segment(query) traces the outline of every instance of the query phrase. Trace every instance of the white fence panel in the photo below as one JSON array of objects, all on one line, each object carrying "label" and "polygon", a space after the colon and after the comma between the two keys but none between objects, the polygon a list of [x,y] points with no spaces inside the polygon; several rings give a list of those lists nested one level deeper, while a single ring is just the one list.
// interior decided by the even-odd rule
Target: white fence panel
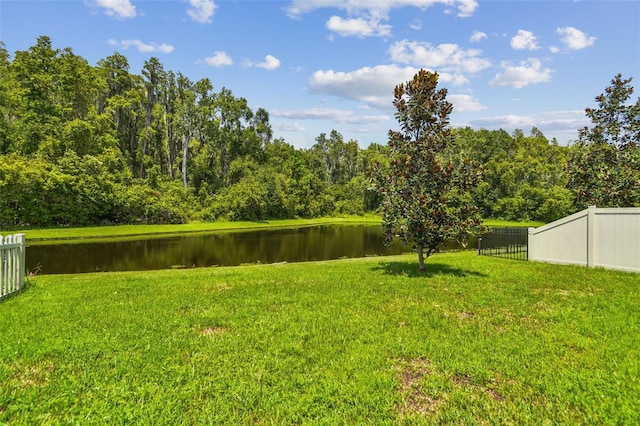
[{"label": "white fence panel", "polygon": [[529,233],[529,260],[553,263],[572,264],[636,272],[640,272],[640,208],[605,208],[599,209],[591,207],[580,212],[538,228],[530,228]]},{"label": "white fence panel", "polygon": [[587,228],[587,211],[585,210],[538,228],[529,230],[528,255],[528,259],[545,262],[583,265],[587,265],[588,244],[586,232],[582,232]]},{"label": "white fence panel", "polygon": [[0,235],[0,298],[1,298],[20,289],[24,286],[25,270],[25,255],[26,251],[25,234],[6,235],[4,238]]},{"label": "white fence panel", "polygon": [[593,266],[634,271],[640,272],[640,208],[629,208],[625,209],[595,209],[593,233],[594,247]]}]

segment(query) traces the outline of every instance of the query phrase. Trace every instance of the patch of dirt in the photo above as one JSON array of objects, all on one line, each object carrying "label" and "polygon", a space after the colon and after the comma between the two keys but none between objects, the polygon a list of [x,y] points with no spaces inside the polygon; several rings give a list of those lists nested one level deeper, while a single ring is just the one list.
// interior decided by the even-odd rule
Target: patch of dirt
[{"label": "patch of dirt", "polygon": [[486,386],[475,384],[473,378],[466,374],[459,374],[454,376],[451,380],[454,384],[468,389],[475,393],[481,392],[486,394],[496,401],[503,401],[506,399],[501,394],[494,389]]},{"label": "patch of dirt", "polygon": [[209,326],[211,327],[207,327],[200,330],[201,335],[206,336],[214,336],[226,333],[227,329],[223,327],[219,326]]},{"label": "patch of dirt", "polygon": [[417,358],[408,361],[402,362],[398,370],[398,378],[400,382],[400,391],[405,397],[405,403],[398,405],[398,410],[401,414],[410,415],[420,414],[424,415],[433,414],[444,401],[426,394],[420,388],[420,383],[423,377],[434,374],[431,367],[431,363],[426,358]]},{"label": "patch of dirt", "polygon": [[460,312],[456,314],[456,316],[458,320],[462,320],[469,319],[474,317],[474,314],[470,312]]},{"label": "patch of dirt", "polygon": [[505,401],[505,397],[498,392],[494,389],[488,388],[484,388],[485,393],[492,397],[494,400],[500,402]]},{"label": "patch of dirt", "polygon": [[470,376],[466,374],[461,374],[453,377],[452,380],[453,383],[460,386],[468,387],[473,385],[472,380]]},{"label": "patch of dirt", "polygon": [[47,361],[35,364],[27,364],[27,365],[16,363],[9,367],[12,372],[12,378],[15,382],[16,386],[22,388],[26,388],[40,386],[44,385],[55,368],[52,362]]},{"label": "patch of dirt", "polygon": [[[401,415],[410,416],[420,415],[425,416],[434,415],[447,400],[447,393],[434,395],[424,391],[424,379],[429,380],[429,377],[434,378],[438,381],[442,381],[446,373],[438,370],[427,358],[416,358],[407,360],[397,360],[397,378],[400,384],[399,391],[403,397],[403,401],[397,405],[397,410]],[[474,397],[483,394],[498,402],[505,401],[505,397],[495,389],[496,382],[492,380],[487,384],[478,384],[472,375],[466,374],[457,374],[448,379],[451,384],[472,393]]]}]

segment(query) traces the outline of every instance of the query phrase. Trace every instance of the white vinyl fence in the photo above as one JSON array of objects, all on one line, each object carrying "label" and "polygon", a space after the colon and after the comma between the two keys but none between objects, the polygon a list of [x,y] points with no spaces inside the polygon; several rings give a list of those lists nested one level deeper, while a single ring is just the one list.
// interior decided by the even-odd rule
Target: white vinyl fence
[{"label": "white vinyl fence", "polygon": [[4,238],[0,235],[0,299],[7,295],[20,289],[24,286],[25,270],[25,255],[26,249],[25,238],[25,234],[6,235]]},{"label": "white vinyl fence", "polygon": [[590,207],[587,209],[538,228],[529,228],[528,253],[529,260],[553,263],[582,265],[592,267],[599,267],[636,272],[640,272],[640,208],[602,208]]}]

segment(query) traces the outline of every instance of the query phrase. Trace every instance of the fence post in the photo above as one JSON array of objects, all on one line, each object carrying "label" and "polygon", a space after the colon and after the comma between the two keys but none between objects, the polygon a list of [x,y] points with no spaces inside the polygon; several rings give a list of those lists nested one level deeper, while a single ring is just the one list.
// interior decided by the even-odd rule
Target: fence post
[{"label": "fence post", "polygon": [[20,245],[20,252],[18,272],[19,276],[19,289],[22,289],[24,287],[24,283],[26,270],[26,234],[22,233],[14,236],[18,241]]},{"label": "fence post", "polygon": [[528,228],[527,241],[527,260],[531,259],[532,248],[534,247],[534,235],[535,229],[534,227],[530,227]]},{"label": "fence post", "polygon": [[26,238],[25,234],[15,234],[2,237],[0,234],[0,299],[24,287],[26,267]]}]

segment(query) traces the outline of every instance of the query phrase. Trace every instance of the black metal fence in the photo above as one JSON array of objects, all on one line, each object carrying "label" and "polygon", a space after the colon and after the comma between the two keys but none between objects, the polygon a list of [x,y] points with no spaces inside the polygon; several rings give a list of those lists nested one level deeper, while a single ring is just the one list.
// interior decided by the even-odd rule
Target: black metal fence
[{"label": "black metal fence", "polygon": [[508,228],[491,228],[487,233],[482,235],[478,240],[478,255],[501,257],[520,260],[528,260],[528,228],[520,227],[510,227]]}]

